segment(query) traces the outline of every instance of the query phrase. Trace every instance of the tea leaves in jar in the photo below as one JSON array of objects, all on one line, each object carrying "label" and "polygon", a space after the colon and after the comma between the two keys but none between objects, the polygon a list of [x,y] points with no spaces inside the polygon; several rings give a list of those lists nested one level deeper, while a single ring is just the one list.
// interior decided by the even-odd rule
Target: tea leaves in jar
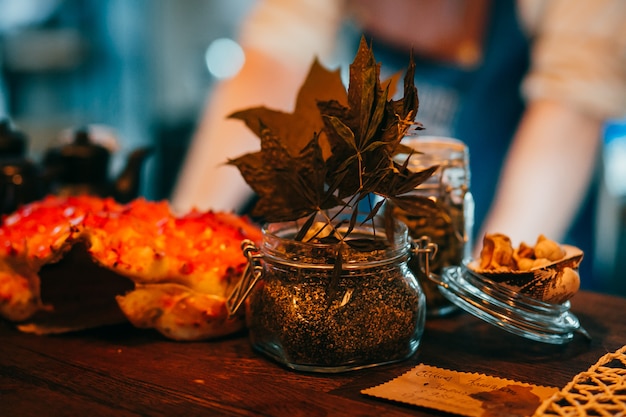
[{"label": "tea leaves in jar", "polygon": [[408,227],[410,236],[416,240],[423,236],[428,236],[432,242],[437,244],[438,248],[437,255],[431,262],[430,266],[434,272],[439,273],[444,266],[456,265],[460,265],[466,253],[466,239],[463,232],[464,228],[464,213],[463,206],[458,206],[448,202],[438,202],[436,211],[432,211],[422,214],[410,213],[396,206],[392,207],[392,213],[395,218],[405,223]]},{"label": "tea leaves in jar", "polygon": [[[431,260],[430,267],[431,271],[437,274],[441,273],[444,267],[461,264],[466,252],[465,247],[466,243],[464,235],[459,231],[463,229],[463,208],[449,205],[440,205],[438,211],[425,213],[421,215],[410,213],[396,206],[391,207],[392,216],[408,225],[410,237],[417,239],[427,235],[437,246],[437,255]],[[421,281],[430,309],[435,310],[451,305],[448,301],[438,290],[438,285],[430,282],[423,274],[420,267],[418,258],[414,258],[409,261],[409,266]]]},{"label": "tea leaves in jar", "polygon": [[266,272],[263,286],[251,294],[249,308],[255,313],[251,315],[249,326],[256,332],[257,342],[267,337],[280,345],[288,362],[328,367],[356,363],[388,362],[409,356],[412,352],[411,341],[415,338],[416,326],[420,319],[420,308],[424,304],[412,284],[406,281],[402,270],[395,268],[373,271],[361,271],[342,276],[335,289],[330,289],[328,274],[304,270],[272,268]]},{"label": "tea leaves in jar", "polygon": [[408,358],[417,350],[423,330],[425,315],[425,298],[420,286],[407,264],[409,247],[407,238],[407,246],[390,258],[387,250],[364,252],[346,249],[341,275],[337,278],[333,277],[333,259],[319,252],[320,245],[300,245],[306,249],[298,250],[298,242],[289,243],[266,256],[263,277],[248,297],[247,312],[248,327],[252,344],[256,349],[293,369],[322,372],[338,372],[394,362]]}]

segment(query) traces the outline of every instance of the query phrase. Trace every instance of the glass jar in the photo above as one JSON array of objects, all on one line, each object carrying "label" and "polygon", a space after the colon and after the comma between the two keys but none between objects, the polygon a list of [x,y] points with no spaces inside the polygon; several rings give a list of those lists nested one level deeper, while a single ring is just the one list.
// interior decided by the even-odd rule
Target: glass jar
[{"label": "glass jar", "polygon": [[[274,223],[263,228],[264,236],[259,257],[262,268],[259,280],[248,295],[246,306],[246,315],[250,338],[254,349],[294,370],[334,373],[392,363],[409,358],[416,352],[424,329],[425,313],[425,297],[419,284],[406,263],[411,255],[411,243],[405,225],[399,223],[391,245],[386,241],[383,225],[378,230],[368,225],[356,227],[350,234],[353,244],[372,240],[383,244],[374,249],[354,249],[347,243],[305,243],[293,240],[298,230],[293,223]],[[339,259],[341,268],[336,266]]]},{"label": "glass jar", "polygon": [[[425,210],[418,215],[410,214],[396,206],[390,206],[393,216],[408,226],[410,235],[414,240],[426,236],[439,247],[430,264],[431,272],[440,275],[445,267],[461,265],[463,259],[471,256],[471,239],[474,220],[474,203],[470,188],[469,152],[466,145],[459,140],[445,137],[422,136],[404,138],[402,143],[416,150],[410,159],[408,167],[415,172],[436,165],[440,166],[431,177],[415,189],[412,193],[429,198],[436,203],[437,210]],[[428,316],[443,316],[456,311],[457,307],[445,298],[439,290],[439,286],[424,275],[418,264],[418,259],[414,258],[409,265],[421,283],[426,295]],[[402,164],[408,155],[399,155],[398,159]]]}]

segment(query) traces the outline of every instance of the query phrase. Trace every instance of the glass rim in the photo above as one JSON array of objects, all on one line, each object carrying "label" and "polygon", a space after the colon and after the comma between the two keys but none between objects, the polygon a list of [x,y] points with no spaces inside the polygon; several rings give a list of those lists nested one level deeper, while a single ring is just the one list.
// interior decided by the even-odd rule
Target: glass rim
[{"label": "glass rim", "polygon": [[[321,262],[324,255],[331,257],[336,255],[338,247],[342,242],[332,243],[322,243],[297,241],[293,239],[299,230],[297,222],[275,222],[262,225],[263,241],[260,249],[264,257],[274,262],[293,266],[306,264],[306,268],[334,268],[334,264],[329,262]],[[385,234],[384,227],[376,228],[376,235],[388,243],[385,247],[370,251],[369,254],[380,250],[380,254],[370,259],[354,261],[350,261],[349,257],[345,258],[341,269],[363,269],[400,262],[405,262],[411,256],[412,241],[408,233],[408,228],[403,222],[396,222],[394,237],[394,242],[389,242]],[[285,257],[287,250],[281,252],[278,248],[287,246],[293,248],[295,252],[301,251],[317,254],[316,259],[311,258],[309,262],[293,257]],[[372,228],[369,223],[364,225],[357,225],[351,233],[347,241],[352,237],[372,236]],[[348,255],[358,253],[356,249],[352,249]]]}]

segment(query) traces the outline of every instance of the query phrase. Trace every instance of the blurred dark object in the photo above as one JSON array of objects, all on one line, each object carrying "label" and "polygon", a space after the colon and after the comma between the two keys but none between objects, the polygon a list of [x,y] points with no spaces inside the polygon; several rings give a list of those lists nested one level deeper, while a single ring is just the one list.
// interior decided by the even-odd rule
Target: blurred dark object
[{"label": "blurred dark object", "polygon": [[32,161],[25,156],[28,145],[28,138],[24,133],[14,127],[9,119],[1,119],[0,124],[0,167],[1,171],[0,190],[0,214],[7,214],[13,212],[21,205],[38,199],[43,196],[44,192],[39,169]]},{"label": "blurred dark object", "polygon": [[112,197],[123,203],[130,201],[138,196],[142,169],[145,160],[152,150],[148,147],[138,148],[129,155],[125,167],[117,178],[113,180],[109,179],[109,164],[111,157],[111,151],[104,146],[92,140],[91,133],[88,127],[75,130],[72,141],[62,145],[49,148],[44,155],[43,164],[45,175],[50,183],[50,192],[59,195],[95,195],[103,197]]},{"label": "blurred dark object", "polygon": [[156,150],[156,168],[152,178],[152,181],[155,187],[153,191],[154,199],[166,199],[170,198],[177,179],[177,175],[179,172],[190,144],[192,135],[197,128],[196,121],[192,119],[166,120],[161,119],[155,122],[152,127],[155,140]]}]

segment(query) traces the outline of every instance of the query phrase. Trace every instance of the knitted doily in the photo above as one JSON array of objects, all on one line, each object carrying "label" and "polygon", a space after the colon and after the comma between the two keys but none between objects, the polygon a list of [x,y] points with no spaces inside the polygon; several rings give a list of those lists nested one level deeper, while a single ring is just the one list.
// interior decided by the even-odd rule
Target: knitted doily
[{"label": "knitted doily", "polygon": [[580,373],[560,391],[542,403],[533,416],[626,416],[626,345],[615,352],[607,354],[600,358],[597,363],[592,366],[586,371]]}]

